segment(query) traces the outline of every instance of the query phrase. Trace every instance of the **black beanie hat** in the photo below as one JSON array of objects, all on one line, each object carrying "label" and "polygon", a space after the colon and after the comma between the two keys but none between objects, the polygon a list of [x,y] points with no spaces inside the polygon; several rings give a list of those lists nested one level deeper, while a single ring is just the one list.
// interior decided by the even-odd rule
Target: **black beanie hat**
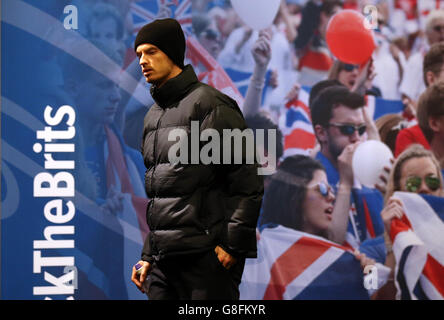
[{"label": "black beanie hat", "polygon": [[177,66],[183,69],[184,65],[185,47],[186,47],[184,34],[180,24],[174,19],[169,18],[167,19],[162,19],[156,20],[142,27],[138,33],[134,45],[134,49],[135,51],[140,44],[145,44],[145,43],[154,45],[167,55]]}]

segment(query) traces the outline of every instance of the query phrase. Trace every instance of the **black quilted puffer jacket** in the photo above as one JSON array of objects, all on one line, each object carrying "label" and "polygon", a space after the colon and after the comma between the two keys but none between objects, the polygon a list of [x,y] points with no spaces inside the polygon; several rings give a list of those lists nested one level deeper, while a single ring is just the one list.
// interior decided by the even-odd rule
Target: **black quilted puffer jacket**
[{"label": "black quilted puffer jacket", "polygon": [[[188,147],[191,147],[191,121],[199,121],[199,131],[211,128],[217,130],[220,134],[222,147],[222,129],[245,129],[246,125],[241,112],[235,101],[211,87],[199,82],[192,67],[188,64],[180,75],[168,81],[160,88],[152,87],[151,94],[155,102],[145,116],[142,149],[146,169],[145,182],[147,195],[151,199],[147,208],[147,222],[150,229],[143,248],[142,259],[149,262],[183,254],[202,252],[219,245],[232,255],[239,257],[256,257],[256,226],[263,194],[263,178],[257,173],[258,164],[204,164],[200,162],[196,164],[170,163],[168,157],[169,149],[179,140],[167,141],[171,130],[179,128],[187,132],[189,140]],[[221,148],[221,162],[226,148]],[[200,142],[199,149],[204,145]]]}]

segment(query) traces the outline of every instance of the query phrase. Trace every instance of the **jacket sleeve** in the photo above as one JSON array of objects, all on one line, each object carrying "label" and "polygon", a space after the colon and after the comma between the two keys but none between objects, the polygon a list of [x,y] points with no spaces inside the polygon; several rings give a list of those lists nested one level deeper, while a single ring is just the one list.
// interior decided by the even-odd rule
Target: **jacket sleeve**
[{"label": "jacket sleeve", "polygon": [[[252,149],[255,155],[254,141],[253,146],[249,145],[243,144],[242,151],[236,154],[232,138],[231,148],[224,147],[223,141],[223,129],[238,129],[242,131],[247,128],[245,121],[240,111],[237,106],[219,105],[210,111],[201,124],[201,131],[208,129],[216,129],[219,133],[221,148],[220,155],[222,164],[224,157],[224,153],[229,152],[228,156],[231,158],[231,164],[225,164],[215,165],[217,173],[220,179],[225,196],[225,211],[226,227],[223,231],[220,246],[229,253],[236,257],[256,257],[256,228],[260,210],[264,190],[263,183],[263,177],[257,173],[259,166],[255,159],[252,163],[248,164],[246,160],[247,148]],[[234,164],[235,157],[241,157],[241,164]]]},{"label": "jacket sleeve", "polygon": [[146,237],[142,251],[141,258],[141,260],[149,262],[151,265],[154,261],[154,257],[153,259],[151,251],[151,246],[150,233],[148,233]]}]

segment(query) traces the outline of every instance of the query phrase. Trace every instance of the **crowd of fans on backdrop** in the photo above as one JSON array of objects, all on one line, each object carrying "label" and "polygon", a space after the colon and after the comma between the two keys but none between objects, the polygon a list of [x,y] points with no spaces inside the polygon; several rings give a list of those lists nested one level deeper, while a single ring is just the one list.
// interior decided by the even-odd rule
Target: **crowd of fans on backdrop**
[{"label": "crowd of fans on backdrop", "polygon": [[[339,244],[347,244],[358,250],[355,255],[364,265],[378,261],[394,269],[395,263],[389,237],[390,221],[402,215],[401,204],[392,195],[396,190],[443,196],[444,139],[444,2],[432,0],[432,11],[422,7],[429,1],[388,0],[283,0],[272,26],[259,32],[246,26],[227,0],[192,0],[192,29],[194,36],[223,68],[231,68],[252,74],[242,108],[248,124],[254,129],[278,129],[276,155],[280,162],[275,175],[267,178],[263,209],[259,224],[260,229],[275,224],[324,237]],[[123,211],[121,191],[107,187],[104,159],[109,156],[99,145],[106,139],[121,143],[120,151],[133,161],[136,169],[129,174],[132,183],[138,185],[143,181],[143,161],[134,149],[139,150],[144,114],[152,103],[132,47],[134,24],[131,14],[131,1],[73,1],[84,14],[80,16],[79,31],[118,65],[140,82],[132,94],[119,88],[117,84],[102,76],[93,77],[71,61],[63,65],[64,89],[78,107],[84,142],[86,171],[93,175],[96,186],[84,185],[106,212]],[[329,19],[343,8],[361,11],[369,3],[378,8],[378,26],[375,32],[376,49],[371,62],[364,66],[352,65],[336,60],[326,45],[326,31]],[[312,123],[317,143],[309,155],[297,155],[284,158],[282,123],[288,101],[297,99],[302,88],[311,87],[309,105]],[[374,188],[356,188],[351,162],[355,148],[365,139],[377,139],[387,144],[396,157],[389,176]],[[353,200],[361,191],[374,196],[376,205],[375,238],[371,239],[364,234],[355,234],[354,238],[348,238],[349,213],[356,205]],[[369,95],[391,100],[402,100],[406,108],[402,114],[388,114],[374,121],[365,106]],[[378,293],[379,297],[394,298],[396,288],[390,282]],[[166,5],[158,11],[158,18],[170,16],[170,7]],[[82,72],[82,81],[77,82],[69,76]],[[310,198],[321,204],[313,207]],[[133,98],[139,90],[143,98]],[[269,69],[272,76],[265,76]]]}]

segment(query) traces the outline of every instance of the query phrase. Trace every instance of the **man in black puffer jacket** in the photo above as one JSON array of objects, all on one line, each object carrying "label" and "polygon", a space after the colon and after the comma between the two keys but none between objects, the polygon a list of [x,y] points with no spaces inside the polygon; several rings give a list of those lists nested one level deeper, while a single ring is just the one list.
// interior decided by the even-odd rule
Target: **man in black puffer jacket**
[{"label": "man in black puffer jacket", "polygon": [[[238,288],[242,275],[245,259],[256,257],[256,226],[263,194],[263,179],[258,173],[258,163],[247,164],[246,160],[240,164],[203,164],[198,158],[204,143],[197,140],[197,152],[194,148],[196,141],[189,138],[194,123],[198,123],[198,140],[202,130],[211,129],[222,137],[224,129],[238,129],[243,130],[247,128],[241,112],[235,101],[210,86],[199,82],[191,65],[184,66],[185,40],[180,24],[175,19],[162,19],[145,25],[136,36],[135,47],[144,76],[151,85],[151,94],[155,102],[145,117],[142,147],[142,152],[147,170],[145,178],[147,196],[151,199],[147,209],[147,221],[150,231],[145,242],[141,260],[138,264],[143,267],[138,272],[133,268],[132,280],[143,293],[145,289],[142,285],[149,273],[147,292],[150,299],[239,299]],[[171,135],[176,138],[174,129],[186,133],[187,149],[193,152],[183,162],[170,162],[170,152],[178,140],[171,141]],[[220,148],[220,163],[224,158],[227,148]],[[245,149],[241,150],[242,161],[246,158]],[[228,156],[233,159],[233,151]]]}]

